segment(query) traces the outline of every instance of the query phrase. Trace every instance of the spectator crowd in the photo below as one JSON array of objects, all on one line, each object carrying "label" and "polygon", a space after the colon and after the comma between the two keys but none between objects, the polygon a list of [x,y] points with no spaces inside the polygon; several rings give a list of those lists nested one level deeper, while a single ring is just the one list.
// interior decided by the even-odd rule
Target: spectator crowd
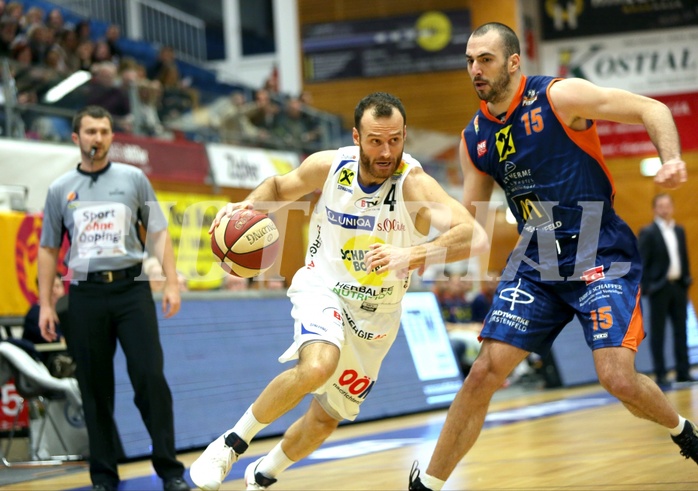
[{"label": "spectator crowd", "polygon": [[[18,105],[29,106],[48,102],[58,108],[76,110],[87,104],[97,104],[106,108],[115,117],[115,130],[161,138],[172,139],[180,127],[198,131],[211,141],[292,150],[307,153],[319,150],[323,144],[323,127],[318,112],[309,105],[310,94],[306,92],[295,96],[284,95],[279,90],[278,71],[274,69],[263,86],[256,90],[241,88],[202,105],[200,90],[192,86],[191,77],[182,77],[175,50],[170,46],[160,46],[155,61],[150,63],[127,56],[121,46],[122,32],[120,25],[113,24],[106,27],[103,35],[96,36],[89,21],[66,22],[61,9],[55,8],[48,12],[36,6],[26,9],[22,3],[0,1],[0,59],[8,58],[15,83]],[[70,136],[70,127],[59,118],[25,110],[23,118],[30,137],[46,140],[67,140]],[[89,72],[90,80],[58,100],[46,100],[47,91],[77,71]],[[194,123],[194,127],[184,124],[187,120]]]}]

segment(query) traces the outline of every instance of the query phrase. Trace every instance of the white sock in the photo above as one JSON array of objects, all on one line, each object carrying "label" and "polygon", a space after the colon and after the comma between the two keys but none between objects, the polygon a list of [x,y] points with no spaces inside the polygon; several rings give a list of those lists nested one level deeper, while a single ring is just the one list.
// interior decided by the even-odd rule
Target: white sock
[{"label": "white sock", "polygon": [[685,424],[686,419],[680,415],[679,416],[679,422],[678,426],[672,429],[669,429],[670,434],[673,436],[677,436],[683,431]]},{"label": "white sock", "polygon": [[234,427],[225,433],[225,437],[232,432],[236,433],[244,441],[249,444],[256,434],[270,424],[268,423],[260,423],[254,416],[252,412],[252,404],[234,426]]},{"label": "white sock", "polygon": [[425,473],[420,476],[420,480],[423,485],[433,491],[441,491],[445,483],[445,481],[439,479]]},{"label": "white sock", "polygon": [[290,459],[289,459],[283,451],[280,443],[278,443],[260,462],[257,467],[256,472],[260,472],[265,476],[271,478],[277,478],[275,477],[296,462]]}]

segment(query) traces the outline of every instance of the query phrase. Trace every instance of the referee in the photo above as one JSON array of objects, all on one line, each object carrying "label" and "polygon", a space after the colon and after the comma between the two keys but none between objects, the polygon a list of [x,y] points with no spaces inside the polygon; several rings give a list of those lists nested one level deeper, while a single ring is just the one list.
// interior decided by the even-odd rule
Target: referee
[{"label": "referee", "polygon": [[[147,277],[141,273],[145,247],[161,260],[166,278],[162,307],[166,317],[175,315],[180,307],[180,296],[173,252],[166,221],[147,178],[139,169],[128,165],[110,162],[107,157],[113,137],[113,120],[109,112],[100,106],[88,106],[74,115],[72,140],[80,149],[81,160],[76,169],[60,177],[50,186],[46,200],[38,260],[40,308],[39,322],[42,335],[48,341],[55,340],[57,317],[50,296],[63,235],[67,232],[71,245],[67,263],[73,274],[69,294],[68,327],[64,328],[69,350],[77,364],[76,374],[82,395],[90,448],[90,474],[94,489],[113,490],[119,485],[117,462],[124,454],[114,419],[114,375],[113,358],[118,340],[126,357],[129,375],[135,394],[135,402],[152,440],[152,463],[166,491],[190,490],[183,477],[184,467],[176,458],[172,398],[163,370],[164,363],[154,302]],[[141,226],[148,232],[143,242],[139,233]]]}]

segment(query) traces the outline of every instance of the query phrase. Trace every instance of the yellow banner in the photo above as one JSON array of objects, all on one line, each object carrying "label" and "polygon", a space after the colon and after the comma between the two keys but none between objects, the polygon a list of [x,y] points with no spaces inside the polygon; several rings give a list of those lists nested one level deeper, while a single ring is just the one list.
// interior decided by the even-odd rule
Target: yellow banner
[{"label": "yellow banner", "polygon": [[178,272],[187,279],[187,288],[195,290],[219,289],[226,274],[218,264],[218,260],[211,251],[209,229],[210,225],[218,210],[225,205],[226,200],[220,197],[209,195],[168,192],[155,192],[162,209],[169,221],[168,229],[172,238]]},{"label": "yellow banner", "polygon": [[0,316],[24,316],[31,305],[38,301],[37,271],[37,260],[42,219],[40,215],[28,215],[23,212],[0,212],[0,268]]}]

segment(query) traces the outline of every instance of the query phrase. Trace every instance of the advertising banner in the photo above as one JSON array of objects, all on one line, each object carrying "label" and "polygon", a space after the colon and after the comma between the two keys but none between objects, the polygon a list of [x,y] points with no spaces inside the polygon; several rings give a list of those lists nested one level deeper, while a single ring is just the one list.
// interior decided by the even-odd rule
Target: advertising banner
[{"label": "advertising banner", "polygon": [[650,96],[689,93],[698,91],[698,27],[608,36],[571,41],[544,42],[541,47],[542,73],[567,77],[581,77],[603,87],[615,87]]},{"label": "advertising banner", "polygon": [[221,144],[207,144],[206,148],[214,181],[218,186],[245,189],[253,189],[265,179],[274,175],[282,175],[299,166],[300,162],[300,156],[293,152],[289,152],[239,147]]},{"label": "advertising banner", "polygon": [[539,0],[543,39],[547,40],[602,35],[632,31],[644,31],[694,25],[698,24],[698,3],[694,0]]},{"label": "advertising banner", "polygon": [[466,68],[465,47],[472,29],[470,11],[466,10],[450,11],[432,11],[406,16],[364,19],[307,25],[302,32],[302,45],[305,81],[312,82],[339,79],[388,76],[448,70],[458,70]]},{"label": "advertising banner", "polygon": [[152,180],[175,182],[188,182],[202,184],[206,183],[208,178],[208,164],[204,147],[200,144],[181,140],[171,141],[130,135],[122,133],[115,133],[109,156],[110,160],[130,164],[140,168]]},{"label": "advertising banner", "polygon": [[228,201],[223,198],[210,195],[166,192],[156,192],[159,204],[167,217],[169,213],[169,230],[172,240],[177,269],[186,279],[188,288],[194,290],[203,290],[216,289],[220,287],[226,274],[221,267],[217,264],[218,260],[211,251],[210,240],[208,230],[217,212]]},{"label": "advertising banner", "polygon": [[[230,422],[230,415],[244,412],[268,382],[279,373],[278,356],[287,349],[292,335],[291,301],[286,295],[229,297],[210,294],[190,296],[183,301],[177,317],[165,319],[158,307],[161,343],[166,356],[165,375],[172,390],[177,451],[186,451],[207,445],[213,435]],[[408,312],[404,313],[402,326],[389,353],[385,357],[375,391],[364,387],[358,398],[366,398],[356,421],[369,421],[448,407],[462,385],[462,380],[437,303],[431,292],[407,292],[403,303]],[[119,348],[115,356],[115,420],[121,434],[125,456],[129,458],[142,457],[149,458],[152,453],[152,440],[133,403],[134,395],[123,351]],[[312,396],[308,396],[305,401],[259,432],[260,437],[277,436],[303,414]],[[345,391],[353,396],[368,379],[360,372],[349,370],[342,382]],[[231,366],[242,367],[234,374],[221,378],[221,371],[227,372]],[[352,452],[349,448],[340,449],[335,451]]]}]

